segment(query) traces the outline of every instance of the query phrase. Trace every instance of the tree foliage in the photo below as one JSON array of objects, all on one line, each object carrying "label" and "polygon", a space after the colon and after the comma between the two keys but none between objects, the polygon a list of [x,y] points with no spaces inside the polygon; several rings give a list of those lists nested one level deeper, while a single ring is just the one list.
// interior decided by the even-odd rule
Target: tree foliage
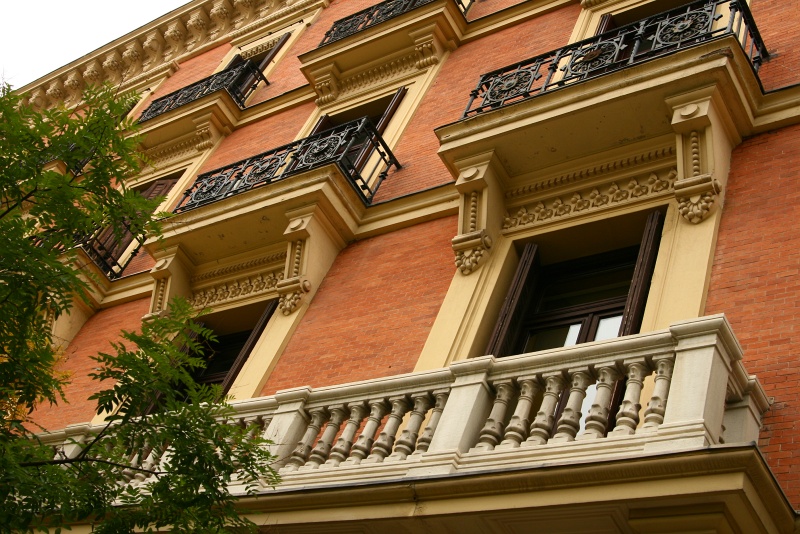
[{"label": "tree foliage", "polygon": [[77,522],[89,522],[97,532],[149,531],[165,528],[190,532],[222,532],[255,526],[237,515],[228,483],[235,482],[243,492],[253,492],[260,483],[276,483],[265,443],[254,430],[235,423],[231,407],[223,402],[220,388],[196,384],[192,372],[204,366],[203,346],[214,335],[193,320],[194,311],[185,301],[172,301],[169,314],[143,322],[140,332],[124,332],[108,353],[97,355],[94,377],[106,387],[91,398],[97,401],[97,413],[107,413],[106,424],[81,443],[69,442],[57,452],[39,439],[40,430],[28,416],[38,405],[64,403],[63,387],[69,378],[58,370],[59,350],[54,347],[49,324],[53,317],[68,312],[75,299],[86,298],[90,285],[75,245],[77,239],[109,226],[120,235],[128,228],[134,235],[158,235],[159,227],[152,213],[160,199],[149,201],[124,186],[124,181],[142,168],[134,122],[124,118],[134,102],[131,96],[117,96],[110,87],[87,88],[81,109],[33,110],[6,86],[0,89],[0,532],[56,529]]}]

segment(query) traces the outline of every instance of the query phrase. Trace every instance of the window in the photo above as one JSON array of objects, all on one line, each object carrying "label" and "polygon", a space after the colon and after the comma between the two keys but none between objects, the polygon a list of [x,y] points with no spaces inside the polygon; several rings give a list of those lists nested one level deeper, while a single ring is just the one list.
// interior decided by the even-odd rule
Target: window
[{"label": "window", "polygon": [[277,307],[277,300],[271,300],[266,303],[257,303],[234,310],[229,310],[204,316],[206,326],[212,328],[215,332],[217,340],[207,346],[204,355],[208,359],[207,367],[196,374],[195,379],[200,384],[217,384],[222,387],[223,393],[227,393],[241,370]]},{"label": "window", "polygon": [[[85,239],[82,243],[82,247],[98,267],[110,278],[115,278],[121,275],[126,265],[121,264],[120,260],[125,252],[136,237],[127,229],[121,234],[111,227],[101,230],[92,237]],[[136,189],[143,197],[149,200],[166,196],[174,186],[184,171],[181,171],[148,183]]]},{"label": "window", "polygon": [[688,3],[689,0],[658,0],[643,4],[627,10],[616,13],[607,13],[602,16],[599,25],[595,34],[598,35],[625,25],[636,22],[654,15],[680,7]]},{"label": "window", "polygon": [[[223,395],[227,394],[243,367],[277,307],[278,301],[274,299],[269,301],[257,303],[226,311],[207,314],[201,324],[213,330],[217,339],[207,344],[202,354],[207,362],[206,368],[197,370],[193,377],[198,384],[221,385]],[[155,401],[146,410],[145,414],[151,414],[160,410],[163,402],[159,392]]]},{"label": "window", "polygon": [[558,261],[544,266],[540,265],[541,248],[537,243],[526,243],[515,275],[485,353],[499,357],[605,339],[637,333],[641,324],[645,302],[651,279],[663,221],[663,214],[657,210],[647,217],[639,245],[625,247],[566,261]]},{"label": "window", "polygon": [[[278,53],[290,38],[292,32],[288,32],[283,34],[273,46],[246,59],[239,54],[234,57],[227,66],[225,70],[231,69],[248,60],[252,62],[258,72],[263,73],[276,57]],[[253,73],[244,71],[239,79],[234,81],[231,88],[235,92],[242,95],[249,95],[251,90],[258,84],[259,78]]]}]

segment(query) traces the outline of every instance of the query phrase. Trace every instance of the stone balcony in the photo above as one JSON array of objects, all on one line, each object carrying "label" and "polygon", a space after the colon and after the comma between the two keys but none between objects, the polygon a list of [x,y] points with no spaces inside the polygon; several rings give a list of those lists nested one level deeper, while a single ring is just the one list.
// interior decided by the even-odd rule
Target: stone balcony
[{"label": "stone balcony", "polygon": [[[274,442],[273,451],[282,480],[277,488],[265,487],[258,497],[245,497],[242,504],[256,515],[267,514],[276,526],[291,524],[297,507],[319,511],[347,505],[346,491],[384,508],[426,498],[431,504],[420,513],[432,521],[446,521],[452,527],[467,519],[453,514],[454,499],[507,493],[507,503],[473,502],[466,507],[472,512],[485,508],[486,531],[497,532],[509,507],[536,518],[537,508],[581,501],[580,507],[562,511],[539,524],[570,525],[565,519],[575,514],[628,514],[627,526],[602,532],[663,532],[630,525],[647,525],[654,510],[667,506],[710,506],[743,532],[784,532],[791,522],[789,508],[755,447],[762,415],[770,405],[756,377],[748,375],[741,361],[742,351],[724,315],[682,321],[665,330],[500,359],[485,356],[452,364],[448,368],[320,388],[300,387],[233,404],[237,414],[231,424],[249,424]],[[614,384],[625,389],[617,415],[609,422]],[[394,509],[380,518],[393,517],[392,528],[409,528],[403,510]],[[336,515],[323,515],[318,532],[338,531]],[[64,435],[75,436],[93,430],[85,427],[69,427]],[[522,494],[531,495],[522,508],[512,502]],[[307,502],[300,499],[310,491],[318,497]],[[446,498],[449,505],[442,509],[433,505]],[[145,458],[149,466],[157,465],[159,458]],[[692,484],[680,483],[682,477],[695,477]],[[591,498],[573,496],[588,489]],[[576,493],[558,494],[571,486]],[[379,523],[364,532],[380,531]],[[582,417],[581,405],[591,406]],[[546,532],[571,531],[554,527]]]}]

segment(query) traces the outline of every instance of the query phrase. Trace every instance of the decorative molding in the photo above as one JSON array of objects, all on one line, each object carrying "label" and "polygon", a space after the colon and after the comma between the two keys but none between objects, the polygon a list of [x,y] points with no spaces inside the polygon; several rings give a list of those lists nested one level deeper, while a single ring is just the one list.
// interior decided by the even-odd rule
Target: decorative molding
[{"label": "decorative molding", "polygon": [[281,34],[274,38],[266,42],[260,44],[248,49],[241,52],[240,55],[244,60],[250,59],[250,58],[272,49],[277,44],[280,39],[285,34],[281,33]]},{"label": "decorative molding", "polygon": [[146,150],[145,154],[150,167],[156,168],[170,161],[194,154],[198,151],[196,147],[200,142],[199,136],[195,133],[176,142],[161,144]]},{"label": "decorative molding", "polygon": [[349,93],[365,87],[369,87],[378,84],[379,82],[386,81],[399,77],[418,68],[417,63],[420,57],[416,51],[413,53],[396,58],[390,60],[384,63],[347,77],[339,81],[339,89],[341,93]]},{"label": "decorative molding", "polygon": [[662,194],[675,188],[677,172],[674,168],[663,176],[653,172],[646,178],[631,178],[623,188],[615,181],[602,185],[544,198],[531,205],[520,207],[514,215],[506,214],[502,226],[503,230],[534,226],[556,219],[570,217],[607,209],[614,206],[638,202],[644,199]]},{"label": "decorative molding", "polygon": [[583,9],[590,9],[595,7],[604,3],[608,3],[610,1],[608,0],[581,0],[580,4]]},{"label": "decorative molding", "polygon": [[463,234],[455,237],[452,241],[452,246],[455,253],[455,264],[462,274],[467,275],[476,270],[484,254],[488,252],[492,245],[491,237],[487,235],[484,229],[467,234]]},{"label": "decorative molding", "polygon": [[51,77],[41,78],[25,89],[27,101],[39,109],[64,103],[71,105],[78,105],[80,92],[86,85],[108,82],[126,89],[148,82],[176,68],[178,63],[200,49],[207,49],[266,27],[295,13],[299,16],[315,6],[325,7],[328,0],[300,0],[293,2],[282,0],[232,0],[207,0],[201,4],[177,13],[172,17],[100,49],[87,59],[74,62],[62,71]]},{"label": "decorative molding", "polygon": [[189,280],[194,284],[213,279],[221,276],[225,276],[250,269],[256,268],[264,265],[277,263],[279,262],[283,263],[286,258],[286,251],[281,252],[259,257],[240,263],[209,271],[194,276]]},{"label": "decorative molding", "polygon": [[592,167],[564,174],[514,189],[505,192],[506,199],[511,199],[552,188],[569,184],[587,178],[594,177],[647,163],[655,162],[662,159],[675,157],[675,147],[669,146],[637,155],[608,162]]},{"label": "decorative molding", "polygon": [[[289,315],[295,311],[299,305],[303,294],[311,291],[311,286],[310,282],[301,276],[301,267],[303,262],[303,258],[305,239],[299,239],[289,245],[293,250],[292,254],[286,258],[291,260],[291,264],[287,266],[288,278],[279,282],[277,288],[279,296],[279,302],[278,306],[284,315]],[[296,219],[290,223],[290,229],[294,230],[293,226],[299,228],[306,222],[301,219]]]},{"label": "decorative molding", "polygon": [[[691,169],[691,176],[677,181],[674,188],[676,198],[678,202],[678,211],[684,219],[693,224],[698,224],[706,218],[721,190],[721,186],[710,173],[701,174],[700,136],[697,130],[690,130],[688,137],[688,145]],[[682,110],[683,115],[688,117],[697,114],[698,106],[691,104]]]},{"label": "decorative molding", "polygon": [[201,308],[215,304],[221,304],[226,303],[244,298],[274,291],[284,275],[281,268],[264,271],[258,274],[243,277],[219,283],[201,290],[193,291],[191,301],[192,305],[196,308]]}]

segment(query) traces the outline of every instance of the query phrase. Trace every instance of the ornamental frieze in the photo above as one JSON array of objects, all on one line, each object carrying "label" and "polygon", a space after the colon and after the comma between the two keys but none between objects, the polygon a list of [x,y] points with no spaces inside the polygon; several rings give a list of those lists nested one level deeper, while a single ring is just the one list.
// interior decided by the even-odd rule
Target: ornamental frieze
[{"label": "ornamental frieze", "polygon": [[619,180],[603,185],[541,199],[532,204],[522,206],[512,213],[507,212],[504,218],[502,228],[508,230],[513,228],[534,226],[554,220],[582,215],[626,204],[631,204],[673,189],[678,172],[674,169],[660,173],[651,173],[648,177],[634,178],[627,181]]},{"label": "ornamental frieze", "polygon": [[270,292],[275,290],[279,281],[283,279],[284,275],[281,268],[275,270],[226,281],[204,289],[193,292],[191,302],[195,308],[200,308],[227,303],[248,297]]}]

